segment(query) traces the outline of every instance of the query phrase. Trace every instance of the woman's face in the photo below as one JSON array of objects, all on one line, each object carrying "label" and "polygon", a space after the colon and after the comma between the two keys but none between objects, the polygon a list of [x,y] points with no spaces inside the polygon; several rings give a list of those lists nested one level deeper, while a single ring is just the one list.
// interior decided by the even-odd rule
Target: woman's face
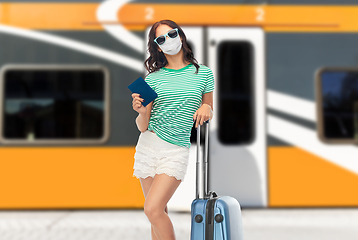
[{"label": "woman's face", "polygon": [[[165,24],[162,24],[158,26],[156,30],[155,38],[159,37],[158,36],[166,34],[166,33],[172,29],[174,29]],[[158,48],[158,51],[162,52],[162,51],[158,45],[157,44]],[[166,40],[169,39],[169,36],[166,36]],[[179,36],[182,42],[182,39],[180,35]]]}]

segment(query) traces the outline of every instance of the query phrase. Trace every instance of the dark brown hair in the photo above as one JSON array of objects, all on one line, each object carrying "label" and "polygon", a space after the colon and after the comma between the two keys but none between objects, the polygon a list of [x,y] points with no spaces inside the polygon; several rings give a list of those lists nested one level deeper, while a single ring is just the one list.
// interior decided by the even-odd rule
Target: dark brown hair
[{"label": "dark brown hair", "polygon": [[160,24],[165,24],[172,28],[172,29],[177,28],[180,36],[182,39],[182,45],[184,61],[192,63],[197,69],[195,73],[198,73],[199,66],[197,61],[194,57],[191,47],[186,41],[186,37],[182,29],[174,22],[170,20],[162,20],[153,24],[153,25],[149,33],[148,49],[150,56],[145,60],[144,65],[148,72],[151,73],[156,71],[165,66],[168,62],[163,52],[158,51],[159,47],[154,41],[156,32],[156,30]]}]

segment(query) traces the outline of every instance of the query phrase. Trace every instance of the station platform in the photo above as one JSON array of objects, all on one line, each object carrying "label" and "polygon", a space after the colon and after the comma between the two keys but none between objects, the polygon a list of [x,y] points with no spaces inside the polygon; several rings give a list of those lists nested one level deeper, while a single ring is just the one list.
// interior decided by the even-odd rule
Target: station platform
[{"label": "station platform", "polygon": [[[150,240],[150,223],[142,209],[137,210],[24,210],[20,211],[8,210],[0,210],[0,240],[6,240],[120,240]],[[332,209],[309,209],[242,209],[245,240],[328,240],[354,240],[358,239],[358,209],[354,208]],[[173,223],[176,234],[176,240],[190,240],[190,221],[191,217],[189,212],[174,212],[169,210],[169,216]]]}]

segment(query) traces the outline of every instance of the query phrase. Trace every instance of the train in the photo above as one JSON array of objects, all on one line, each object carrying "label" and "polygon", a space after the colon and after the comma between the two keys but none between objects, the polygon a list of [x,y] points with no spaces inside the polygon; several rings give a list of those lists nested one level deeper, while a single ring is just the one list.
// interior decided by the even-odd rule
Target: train
[{"label": "train", "polygon": [[[352,207],[358,207],[358,127],[358,47],[358,1],[349,0],[271,1],[242,0],[232,1],[129,1],[125,0],[51,1],[20,1],[0,2],[0,209],[122,209],[143,208],[145,201],[139,180],[133,176],[135,146],[140,133],[135,124],[136,113],[132,108],[131,92],[126,87],[140,76],[145,77],[144,61],[148,57],[147,46],[149,30],[154,23],[163,19],[173,20],[182,28],[197,60],[212,69],[215,81],[213,116],[210,126],[208,188],[221,196],[228,195],[236,198],[243,208]],[[195,197],[196,132],[193,127],[188,170],[185,178],[167,205],[170,210],[189,211],[191,202]]]}]

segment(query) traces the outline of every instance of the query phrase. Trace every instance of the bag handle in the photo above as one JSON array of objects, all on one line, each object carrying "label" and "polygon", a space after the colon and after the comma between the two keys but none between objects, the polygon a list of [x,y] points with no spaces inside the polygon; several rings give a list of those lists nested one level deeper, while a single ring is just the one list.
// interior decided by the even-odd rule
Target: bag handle
[{"label": "bag handle", "polygon": [[[209,194],[208,193],[208,178],[207,174],[208,168],[208,160],[209,128],[209,120],[208,120],[204,122],[203,126],[205,126],[205,135],[204,133],[205,138],[204,151],[202,151],[201,141],[200,130],[201,125],[199,123],[197,130],[197,151],[196,172],[196,198],[199,199],[205,199],[210,198]],[[203,157],[200,156],[203,155]],[[214,193],[216,196],[215,192]]]}]

